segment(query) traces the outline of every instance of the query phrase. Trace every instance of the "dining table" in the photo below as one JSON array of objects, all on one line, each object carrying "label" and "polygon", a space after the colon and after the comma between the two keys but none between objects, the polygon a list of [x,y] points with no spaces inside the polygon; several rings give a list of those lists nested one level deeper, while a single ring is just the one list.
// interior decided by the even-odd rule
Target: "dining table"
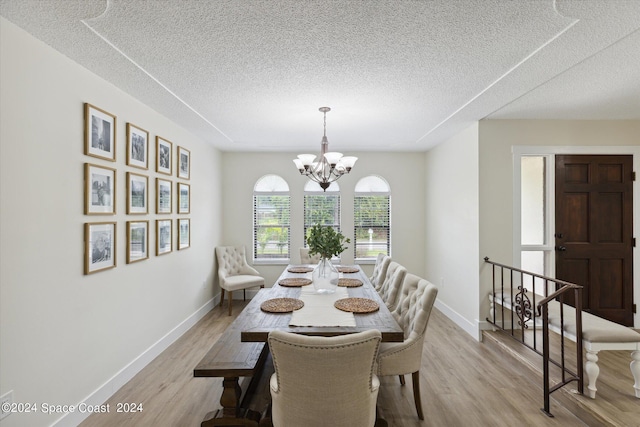
[{"label": "dining table", "polygon": [[[334,336],[374,329],[381,331],[383,342],[402,342],[405,334],[360,266],[337,266],[340,282],[346,282],[347,286],[339,285],[336,290],[347,298],[360,298],[375,302],[378,308],[370,312],[353,314],[355,323],[347,326],[337,323],[333,325],[320,321],[321,325],[313,323],[313,318],[304,326],[293,324],[292,319],[297,313],[292,312],[274,313],[266,311],[262,308],[264,303],[270,300],[286,298],[299,300],[304,295],[315,299],[320,305],[319,309],[325,317],[329,317],[332,311],[336,311],[330,295],[308,295],[315,294],[312,282],[313,265],[288,265],[283,271],[272,287],[260,289],[234,322],[240,330],[241,342],[266,342],[271,331],[278,330],[307,335],[326,336]],[[295,279],[290,282],[301,279],[307,279],[309,284],[302,286],[282,286],[288,279]],[[321,300],[326,298],[329,303],[325,304]],[[301,313],[306,309],[302,306]]]}]

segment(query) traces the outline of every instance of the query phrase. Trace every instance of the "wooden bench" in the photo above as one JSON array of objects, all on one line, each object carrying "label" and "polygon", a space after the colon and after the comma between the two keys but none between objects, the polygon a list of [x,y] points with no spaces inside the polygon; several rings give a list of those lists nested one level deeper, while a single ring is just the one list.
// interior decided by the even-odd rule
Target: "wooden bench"
[{"label": "wooden bench", "polygon": [[[596,316],[586,312],[582,312],[582,336],[583,346],[586,352],[585,372],[588,381],[587,392],[590,398],[595,398],[596,392],[596,383],[600,370],[597,364],[599,351],[612,350],[631,350],[631,359],[630,368],[635,381],[634,388],[636,397],[640,399],[640,334],[632,329]],[[576,338],[576,318],[575,309],[568,305],[564,304],[564,336],[575,342]],[[491,313],[490,318],[494,319],[495,303],[509,310],[514,310],[516,305],[508,291],[503,294],[496,293],[495,298],[490,294]],[[552,300],[549,304],[549,329],[560,334],[561,323],[560,318],[560,303]],[[535,316],[536,324],[542,324],[542,318]],[[534,301],[532,293],[526,292],[529,300]],[[543,296],[536,294],[535,301],[543,300]]]},{"label": "wooden bench", "polygon": [[[208,413],[201,425],[202,427],[217,426],[258,426],[261,418],[261,414],[248,409],[247,405],[252,396],[257,380],[260,376],[269,352],[267,343],[257,342],[241,342],[240,331],[232,323],[194,369],[194,377],[223,377],[223,390],[220,400],[222,409]],[[247,386],[244,391],[240,384],[240,377],[252,377]]]}]

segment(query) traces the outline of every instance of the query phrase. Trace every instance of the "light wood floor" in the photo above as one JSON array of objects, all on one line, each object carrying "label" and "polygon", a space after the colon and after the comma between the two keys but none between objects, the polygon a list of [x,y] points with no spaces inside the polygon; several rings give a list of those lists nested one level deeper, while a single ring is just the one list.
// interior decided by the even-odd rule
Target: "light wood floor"
[{"label": "light wood floor", "polygon": [[[542,405],[541,377],[514,358],[510,353],[509,346],[493,336],[478,343],[434,308],[426,338],[421,373],[421,392],[426,420],[420,421],[415,413],[410,375],[405,386],[401,386],[397,377],[382,377],[378,401],[380,415],[392,426],[493,426],[594,426],[601,425],[640,426],[640,401],[632,396],[633,379],[629,370],[629,352],[601,352],[600,363],[603,367],[598,386],[598,397],[605,406],[609,423],[605,424],[588,417],[586,424],[552,397],[552,411],[554,418],[547,417],[539,409]],[[122,402],[141,403],[144,409],[142,413],[124,414],[112,413],[91,415],[80,426],[199,426],[207,413],[219,408],[222,378],[193,378],[193,369],[234,317],[227,317],[227,309],[216,307],[200,321],[109,399],[112,408]],[[595,401],[578,395],[579,406],[570,402],[566,406],[578,413]],[[616,420],[615,415],[622,407],[625,414],[624,418]],[[240,302],[234,302],[234,313],[240,313]],[[610,402],[623,402],[612,407]],[[613,354],[611,362],[606,353]]]}]

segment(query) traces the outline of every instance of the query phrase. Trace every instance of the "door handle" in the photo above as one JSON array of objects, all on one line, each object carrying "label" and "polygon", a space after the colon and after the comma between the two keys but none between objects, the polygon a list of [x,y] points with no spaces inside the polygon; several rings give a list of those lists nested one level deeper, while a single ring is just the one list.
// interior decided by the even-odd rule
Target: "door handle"
[{"label": "door handle", "polygon": [[564,246],[556,246],[556,250],[559,251],[566,251],[567,248]]}]

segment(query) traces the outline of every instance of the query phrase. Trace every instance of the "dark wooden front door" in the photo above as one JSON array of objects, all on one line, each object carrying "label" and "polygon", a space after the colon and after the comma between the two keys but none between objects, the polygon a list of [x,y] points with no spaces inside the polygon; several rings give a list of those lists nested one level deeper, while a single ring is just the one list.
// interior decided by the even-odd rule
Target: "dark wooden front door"
[{"label": "dark wooden front door", "polygon": [[633,326],[632,306],[633,302],[633,253],[632,160],[632,156],[602,155],[557,155],[556,160],[556,278],[584,286],[583,297],[583,310],[626,326]]}]

